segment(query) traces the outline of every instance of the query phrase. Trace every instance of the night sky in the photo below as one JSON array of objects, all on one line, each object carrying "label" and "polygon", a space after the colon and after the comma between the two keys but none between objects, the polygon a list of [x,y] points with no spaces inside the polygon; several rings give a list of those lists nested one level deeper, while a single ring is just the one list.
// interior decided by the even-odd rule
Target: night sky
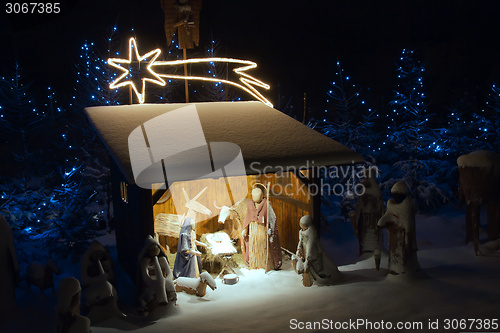
[{"label": "night sky", "polygon": [[[403,48],[415,49],[416,55],[426,66],[425,84],[429,90],[431,109],[438,111],[454,104],[466,93],[480,107],[490,84],[499,81],[500,47],[500,1],[494,1],[313,1],[226,1],[204,0],[201,18],[201,47],[187,51],[190,57],[204,56],[203,47],[213,38],[221,44],[222,56],[254,60],[260,65],[256,77],[271,84],[272,90],[264,94],[278,107],[278,95],[287,100],[291,98],[296,107],[302,107],[302,94],[307,91],[309,106],[320,109],[325,101],[329,82],[334,80],[336,60],[340,60],[345,70],[357,85],[369,90],[369,102],[376,108],[383,108],[393,95],[395,72],[394,62]],[[6,14],[3,7],[0,22],[2,50],[0,71],[5,72],[9,64],[17,59],[40,86],[51,84],[62,94],[72,81],[71,72],[84,39],[99,43],[105,36],[105,31],[116,24],[123,42],[127,40],[133,27],[141,51],[157,47],[167,50],[163,27],[163,14],[159,0],[138,1],[126,0],[62,0],[63,13],[59,15],[46,15]]]}]

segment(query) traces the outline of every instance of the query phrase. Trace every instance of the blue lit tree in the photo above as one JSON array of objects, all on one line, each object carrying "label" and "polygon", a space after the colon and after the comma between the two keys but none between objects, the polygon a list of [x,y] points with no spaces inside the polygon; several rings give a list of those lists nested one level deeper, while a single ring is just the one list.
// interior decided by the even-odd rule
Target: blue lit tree
[{"label": "blue lit tree", "polygon": [[[167,103],[184,102],[185,95],[184,90],[184,83],[182,80],[178,80],[166,79],[166,86],[162,87],[157,85],[148,86],[148,101],[159,103]],[[182,59],[182,52],[179,46],[177,39],[177,33],[175,33],[169,45],[168,51],[166,53],[162,52],[159,61],[164,61],[178,59]],[[192,94],[190,92],[190,97]]]},{"label": "blue lit tree", "polygon": [[76,83],[73,96],[72,95],[73,102],[69,105],[82,109],[86,107],[100,105],[117,105],[126,101],[125,90],[113,90],[109,89],[109,84],[117,77],[117,73],[111,70],[110,66],[107,65],[107,59],[118,55],[119,42],[117,36],[117,28],[113,27],[109,31],[101,44],[100,48],[92,42],[85,41],[81,47],[81,51],[79,56],[79,60],[76,64]]},{"label": "blue lit tree", "polygon": [[[377,145],[378,134],[374,130],[374,122],[377,116],[376,112],[368,106],[365,100],[361,98],[361,89],[356,86],[350,76],[345,74],[339,60],[337,60],[335,78],[330,89],[327,93],[327,107],[323,110],[322,115],[319,119],[316,119],[316,128],[326,135],[332,138],[359,153],[365,157],[369,165],[373,165],[377,163],[377,156],[380,148]],[[325,180],[331,183],[337,183],[348,184],[352,187],[345,191],[339,203],[341,211],[345,218],[350,210],[354,209],[354,202],[355,198],[353,188],[361,179],[358,178],[359,174],[348,173],[345,179],[332,179],[326,178]]]},{"label": "blue lit tree", "polygon": [[425,67],[414,59],[414,51],[403,49],[402,53],[396,63],[397,82],[398,82],[394,98],[390,103],[390,111],[385,115],[388,121],[387,132],[387,139],[403,158],[416,159],[423,156],[427,157],[429,153],[429,147],[433,141],[429,129],[429,121],[431,116],[428,112],[428,104],[423,82],[424,78]]},{"label": "blue lit tree", "polygon": [[441,158],[445,159],[449,158],[453,159],[461,155],[466,154],[472,151],[480,149],[492,149],[492,142],[488,141],[493,138],[493,134],[496,128],[492,128],[494,121],[486,118],[485,110],[483,109],[480,114],[470,112],[471,107],[463,102],[449,109],[446,116],[446,122],[442,127],[435,129],[437,136],[431,146],[435,152],[439,153]]},{"label": "blue lit tree", "polygon": [[480,115],[478,115],[480,122],[476,127],[478,131],[476,138],[481,140],[484,148],[499,152],[498,151],[498,147],[500,147],[500,87],[496,84],[492,84],[488,97],[488,101],[486,103],[488,107],[487,111],[483,109]]},{"label": "blue lit tree", "polygon": [[[229,88],[229,86],[220,82],[211,82],[208,81],[202,82],[193,83],[193,99],[197,101],[209,101],[213,102],[220,101],[230,101],[241,100],[241,98],[235,96]],[[229,74],[227,64],[225,64],[210,62],[203,69],[207,76],[215,78],[227,79]],[[221,45],[214,40],[212,40],[205,48],[205,58],[212,58],[220,56],[220,51]]]},{"label": "blue lit tree", "polygon": [[361,89],[354,84],[349,76],[344,74],[344,70],[337,60],[336,78],[331,84],[331,89],[327,92],[328,97],[327,101],[328,107],[324,110],[323,115],[318,121],[317,127],[325,134],[367,157],[372,157],[372,162],[375,163],[375,155],[379,151],[379,147],[376,147],[377,135],[374,130],[374,122],[377,116],[376,112],[366,105],[368,104],[360,97]]},{"label": "blue lit tree", "polygon": [[28,157],[31,149],[30,145],[39,133],[38,129],[42,126],[45,114],[43,110],[39,108],[36,100],[32,92],[32,82],[26,81],[25,75],[21,66],[16,62],[7,76],[1,77],[0,84],[0,116],[1,136],[3,140],[8,141],[18,157]]},{"label": "blue lit tree", "polygon": [[90,207],[97,194],[91,183],[86,182],[81,172],[81,165],[76,161],[67,163],[58,167],[58,173],[44,174],[43,180],[36,183],[22,177],[18,177],[9,183],[1,184],[0,189],[1,199],[5,200],[2,209],[14,232],[18,241],[36,241],[38,250],[47,249],[49,253],[66,255],[68,254],[81,255],[88,245],[88,240],[95,236],[99,220],[99,214],[91,211]]},{"label": "blue lit tree", "polygon": [[414,51],[404,49],[396,62],[397,83],[394,98],[389,104],[389,111],[385,116],[387,125],[385,139],[382,143],[388,156],[392,158],[392,152],[396,153],[396,160],[388,160],[393,166],[385,177],[384,186],[387,192],[396,181],[402,180],[406,182],[409,187],[411,194],[416,201],[420,210],[434,209],[451,196],[451,190],[439,187],[443,173],[449,173],[449,164],[438,158],[442,153],[442,147],[437,141],[437,133],[429,126],[432,115],[429,113],[426,92],[424,86],[424,79],[425,67],[414,58]]}]

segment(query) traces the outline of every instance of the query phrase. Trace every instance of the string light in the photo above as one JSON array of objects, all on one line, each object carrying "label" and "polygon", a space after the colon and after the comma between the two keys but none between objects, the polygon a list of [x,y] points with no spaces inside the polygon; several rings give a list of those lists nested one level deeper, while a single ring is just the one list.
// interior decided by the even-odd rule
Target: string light
[{"label": "string light", "polygon": [[[257,67],[257,63],[247,60],[215,57],[207,58],[199,58],[182,60],[162,61],[156,61],[161,52],[158,48],[141,57],[138,52],[137,44],[134,38],[129,39],[129,59],[121,59],[113,58],[108,60],[108,64],[123,71],[123,74],[110,84],[110,88],[113,89],[127,85],[131,85],[138,98],[140,104],[144,103],[145,89],[145,81],[165,86],[166,82],[162,78],[185,80],[193,80],[208,81],[218,83],[225,83],[236,87],[245,91],[261,102],[271,107],[274,106],[254,87],[259,87],[267,90],[271,88],[269,85],[255,78],[246,72]],[[207,63],[213,66],[215,63],[236,64],[241,66],[232,70],[240,76],[239,79],[240,83],[229,80],[217,78],[214,74],[212,77],[186,75],[181,75],[158,73],[152,67],[157,67],[180,66],[186,64],[200,64]],[[141,92],[138,91],[133,82],[129,80],[121,82],[131,71],[118,64],[124,63],[129,64],[132,62],[132,48],[134,48],[136,56],[139,61],[143,61],[153,54],[153,58],[148,62],[147,71],[157,79],[142,78],[143,83]]]}]

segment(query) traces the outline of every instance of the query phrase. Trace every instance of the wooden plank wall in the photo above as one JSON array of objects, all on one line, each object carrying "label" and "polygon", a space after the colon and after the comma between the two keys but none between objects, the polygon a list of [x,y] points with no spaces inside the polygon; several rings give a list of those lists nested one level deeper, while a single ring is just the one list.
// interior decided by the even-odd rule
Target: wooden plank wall
[{"label": "wooden plank wall", "polygon": [[[202,204],[211,210],[216,216],[203,220],[206,216],[199,214],[197,220],[196,232],[199,237],[205,233],[217,232],[224,229],[224,225],[217,222],[219,210],[214,205],[214,201],[219,206],[226,205],[231,206],[230,194],[236,202],[244,197],[251,198],[251,191],[256,182],[262,183],[266,185],[269,181],[271,185],[271,198],[270,202],[276,214],[280,238],[281,246],[295,253],[298,241],[299,221],[303,215],[312,214],[312,203],[307,192],[307,187],[292,173],[284,173],[268,174],[257,176],[230,177],[230,182],[233,192],[229,191],[223,178],[217,179],[208,179],[174,183],[167,194],[168,198],[165,202],[156,204],[153,209],[154,216],[160,213],[182,214],[187,212],[187,208],[183,208],[186,202],[181,188],[185,188],[189,198],[192,198],[204,188],[208,187],[198,200]],[[177,251],[177,239],[168,237],[159,241],[168,244],[172,253]]]}]

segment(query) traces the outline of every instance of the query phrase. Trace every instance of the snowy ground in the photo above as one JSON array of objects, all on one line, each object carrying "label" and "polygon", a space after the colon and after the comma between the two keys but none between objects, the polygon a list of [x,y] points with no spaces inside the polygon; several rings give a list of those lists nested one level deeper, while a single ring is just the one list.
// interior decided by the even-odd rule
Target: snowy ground
[{"label": "snowy ground", "polygon": [[[478,326],[479,322],[468,321],[465,328],[456,327],[459,321],[450,321],[451,328],[446,330],[447,319],[495,319],[500,322],[500,251],[496,250],[497,243],[484,244],[482,248],[484,255],[476,258],[471,244],[464,245],[464,216],[450,207],[433,216],[417,216],[417,227],[419,246],[418,258],[423,271],[414,276],[390,276],[385,269],[375,271],[373,258],[357,258],[357,241],[352,235],[352,226],[340,220],[331,220],[324,228],[323,245],[337,263],[344,276],[344,281],[339,285],[324,287],[314,286],[307,288],[302,286],[300,277],[291,270],[289,263],[285,263],[283,270],[264,274],[263,270],[241,270],[240,282],[235,285],[224,285],[217,279],[218,287],[215,291],[208,289],[205,297],[201,298],[179,292],[177,306],[164,308],[164,313],[155,314],[158,319],[145,320],[132,315],[127,321],[115,319],[93,324],[92,332],[226,332],[283,332],[320,322],[326,326],[313,326],[303,331],[311,331],[327,328],[337,332],[384,332],[388,331],[429,332],[429,319],[434,323],[438,320],[438,329],[432,332],[500,332],[500,328],[488,330]],[[55,298],[39,298],[23,289],[18,289],[18,300],[20,310],[9,323],[0,325],[0,332],[51,332],[54,319]],[[126,301],[132,297],[124,292],[126,281],[118,286],[120,295]],[[395,329],[399,322],[414,325],[415,329],[403,330]],[[77,266],[68,264],[62,269],[67,272],[77,271]],[[364,319],[366,323],[355,328],[348,324]],[[383,257],[381,268],[387,267],[387,257]],[[344,329],[335,329],[336,325],[344,325]],[[387,329],[389,324],[394,325],[392,330]],[[66,273],[58,278],[70,275]]]}]

